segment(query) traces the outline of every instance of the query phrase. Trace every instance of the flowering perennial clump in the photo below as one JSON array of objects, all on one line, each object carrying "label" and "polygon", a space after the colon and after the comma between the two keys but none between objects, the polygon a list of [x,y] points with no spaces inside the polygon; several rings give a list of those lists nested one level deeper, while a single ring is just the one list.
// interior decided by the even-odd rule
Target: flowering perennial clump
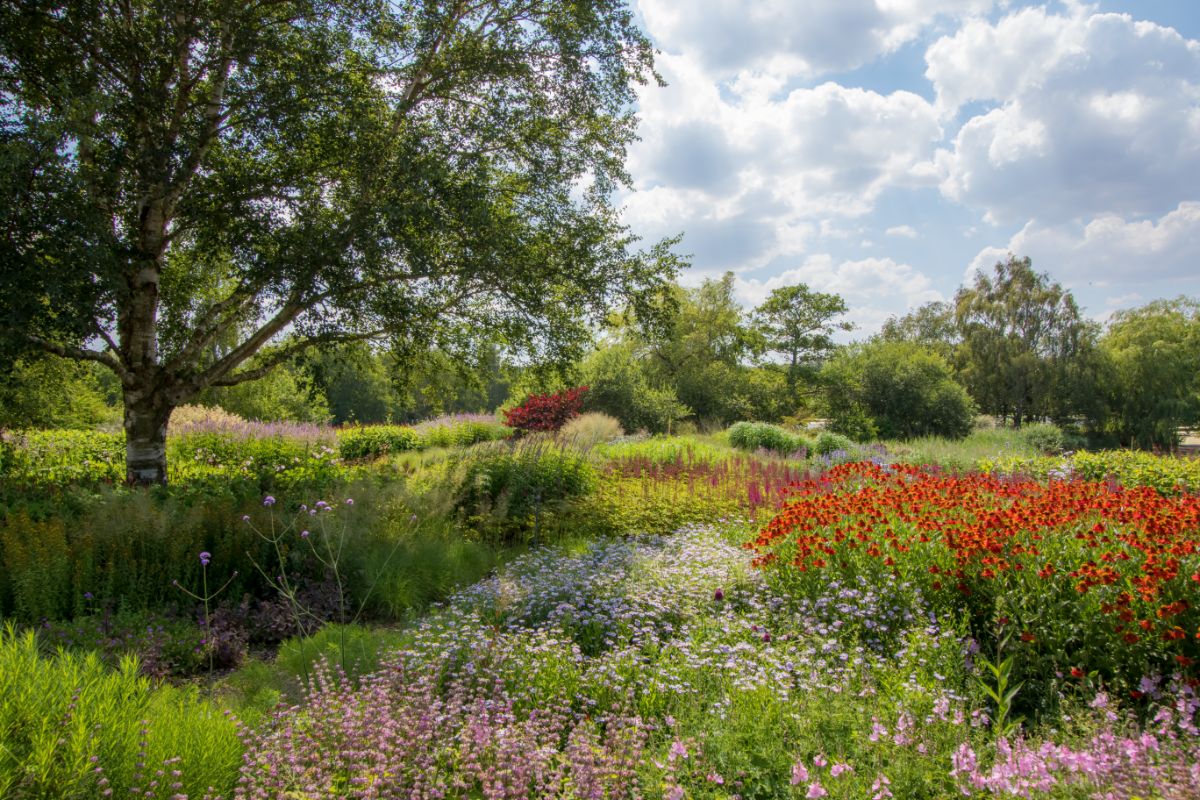
[{"label": "flowering perennial clump", "polygon": [[1070,666],[1098,669],[1110,677],[1135,682],[1148,670],[1180,669],[1191,674],[1200,654],[1200,609],[1195,598],[1200,587],[1200,496],[1188,494],[1166,497],[1149,488],[1079,480],[1051,480],[1048,484],[1018,477],[946,474],[929,467],[857,463],[840,466],[790,487],[790,499],[750,544],[759,566],[780,562],[778,576],[799,592],[816,592],[831,574],[845,578],[892,576],[918,586],[936,610],[966,612],[971,619],[1015,630],[1022,645],[1045,661],[1058,653],[1071,661],[1052,665],[1063,672]]}]

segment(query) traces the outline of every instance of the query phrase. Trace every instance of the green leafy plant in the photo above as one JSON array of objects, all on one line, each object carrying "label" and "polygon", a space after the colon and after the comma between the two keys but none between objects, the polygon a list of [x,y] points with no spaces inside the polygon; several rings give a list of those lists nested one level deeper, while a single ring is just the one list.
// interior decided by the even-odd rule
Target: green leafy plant
[{"label": "green leafy plant", "polygon": [[380,425],[374,426],[342,429],[338,433],[338,451],[341,458],[348,460],[373,458],[389,454],[419,449],[421,445],[421,436],[409,427]]},{"label": "green leafy plant", "polygon": [[979,655],[978,662],[985,672],[984,676],[975,676],[976,682],[993,704],[994,712],[992,721],[993,729],[998,736],[1009,738],[1020,728],[1020,720],[1012,717],[1013,701],[1022,687],[1022,682],[1012,683],[1014,660],[1013,655],[1006,655],[1013,633],[1011,628],[998,638],[994,661]]}]

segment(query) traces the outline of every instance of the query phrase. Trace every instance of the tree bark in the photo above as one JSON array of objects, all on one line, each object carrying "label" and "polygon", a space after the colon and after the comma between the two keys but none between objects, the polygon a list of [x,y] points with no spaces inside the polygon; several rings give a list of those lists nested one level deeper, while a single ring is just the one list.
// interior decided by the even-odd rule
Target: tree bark
[{"label": "tree bark", "polygon": [[126,484],[132,486],[166,485],[167,480],[166,442],[167,425],[172,409],[164,400],[162,392],[140,392],[127,389],[125,393],[124,423],[126,439]]}]

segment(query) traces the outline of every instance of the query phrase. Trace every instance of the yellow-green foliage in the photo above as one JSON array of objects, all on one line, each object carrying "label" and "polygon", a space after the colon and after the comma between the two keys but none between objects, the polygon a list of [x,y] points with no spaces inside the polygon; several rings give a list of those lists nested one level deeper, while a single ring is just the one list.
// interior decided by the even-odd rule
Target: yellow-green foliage
[{"label": "yellow-green foliage", "polygon": [[1039,452],[1024,438],[1019,430],[1011,428],[978,428],[964,439],[952,440],[940,437],[919,437],[902,442],[896,441],[883,442],[889,454],[894,460],[917,464],[936,464],[956,470],[969,470],[986,461],[992,462],[1005,458],[1035,458]]},{"label": "yellow-green foliage", "polygon": [[422,445],[420,435],[410,427],[385,425],[340,429],[337,434],[339,454],[342,459],[353,460],[378,457],[388,454],[420,449]]},{"label": "yellow-green foliage", "polygon": [[714,487],[703,481],[689,480],[683,477],[656,480],[608,475],[601,482],[596,492],[580,500],[578,512],[580,523],[594,533],[627,535],[636,534],[670,534],[685,524],[712,522],[744,515],[744,487],[735,492],[724,486]]},{"label": "yellow-green foliage", "polygon": [[[255,425],[261,433],[217,429],[196,423],[168,439],[168,476],[171,483],[187,484],[195,491],[247,496],[306,483],[326,483],[351,477],[355,470],[343,467],[337,460],[335,451],[322,439],[271,432],[273,425]],[[119,485],[125,478],[125,435],[90,431],[49,430],[0,431],[0,479],[7,490],[56,489],[72,486]]]},{"label": "yellow-green foliage", "polygon": [[711,462],[729,457],[734,451],[728,447],[723,447],[692,437],[655,437],[647,439],[614,442],[598,446],[594,452],[600,459],[615,460],[642,457],[658,463],[682,461],[702,461]]},{"label": "yellow-green foliage", "polygon": [[589,412],[578,416],[566,424],[559,432],[560,439],[567,444],[584,449],[589,449],[599,444],[611,441],[625,434],[620,423],[616,418],[600,412]]},{"label": "yellow-green foliage", "polygon": [[1200,491],[1200,460],[1156,455],[1142,451],[1115,450],[1111,451],[1082,452],[1060,457],[1007,457],[980,460],[978,467],[985,472],[1029,474],[1040,479],[1055,477],[1077,477],[1088,480],[1114,480],[1125,486],[1148,486],[1164,494],[1173,494],[1183,491]]},{"label": "yellow-green foliage", "polygon": [[[84,656],[61,652],[52,658],[40,654],[33,632],[17,635],[11,626],[0,632],[0,798],[98,798],[104,796],[129,797],[136,786],[138,797],[166,798],[181,795],[199,798],[209,792],[229,795],[236,780],[242,752],[234,721],[199,696],[195,688],[153,687],[147,679],[138,676],[136,661],[127,657],[116,671],[106,668],[95,654]],[[163,770],[154,789],[149,788],[158,770]]]},{"label": "yellow-green foliage", "polygon": [[24,431],[0,431],[0,478],[12,487],[63,486],[71,484],[115,483],[125,478],[125,452],[124,435],[91,431],[53,430],[28,430]]}]

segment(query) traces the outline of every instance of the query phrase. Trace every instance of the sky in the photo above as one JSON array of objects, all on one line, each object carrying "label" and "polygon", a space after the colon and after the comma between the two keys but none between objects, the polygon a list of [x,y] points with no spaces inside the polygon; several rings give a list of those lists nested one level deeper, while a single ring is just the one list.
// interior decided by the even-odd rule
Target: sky
[{"label": "sky", "polygon": [[962,284],[1013,252],[1070,289],[1088,316],[1103,321],[1115,310],[1183,294],[1200,297],[1200,0],[1125,0],[1028,2],[984,0],[632,0],[641,25],[660,52],[655,65],[669,86],[639,90],[640,140],[628,152],[633,189],[617,198],[630,229],[651,241],[679,233],[692,265],[681,278],[686,286],[733,270],[739,300],[752,307],[777,286],[799,283],[846,298],[857,339],[878,330],[883,321],[932,300],[950,299]]}]

